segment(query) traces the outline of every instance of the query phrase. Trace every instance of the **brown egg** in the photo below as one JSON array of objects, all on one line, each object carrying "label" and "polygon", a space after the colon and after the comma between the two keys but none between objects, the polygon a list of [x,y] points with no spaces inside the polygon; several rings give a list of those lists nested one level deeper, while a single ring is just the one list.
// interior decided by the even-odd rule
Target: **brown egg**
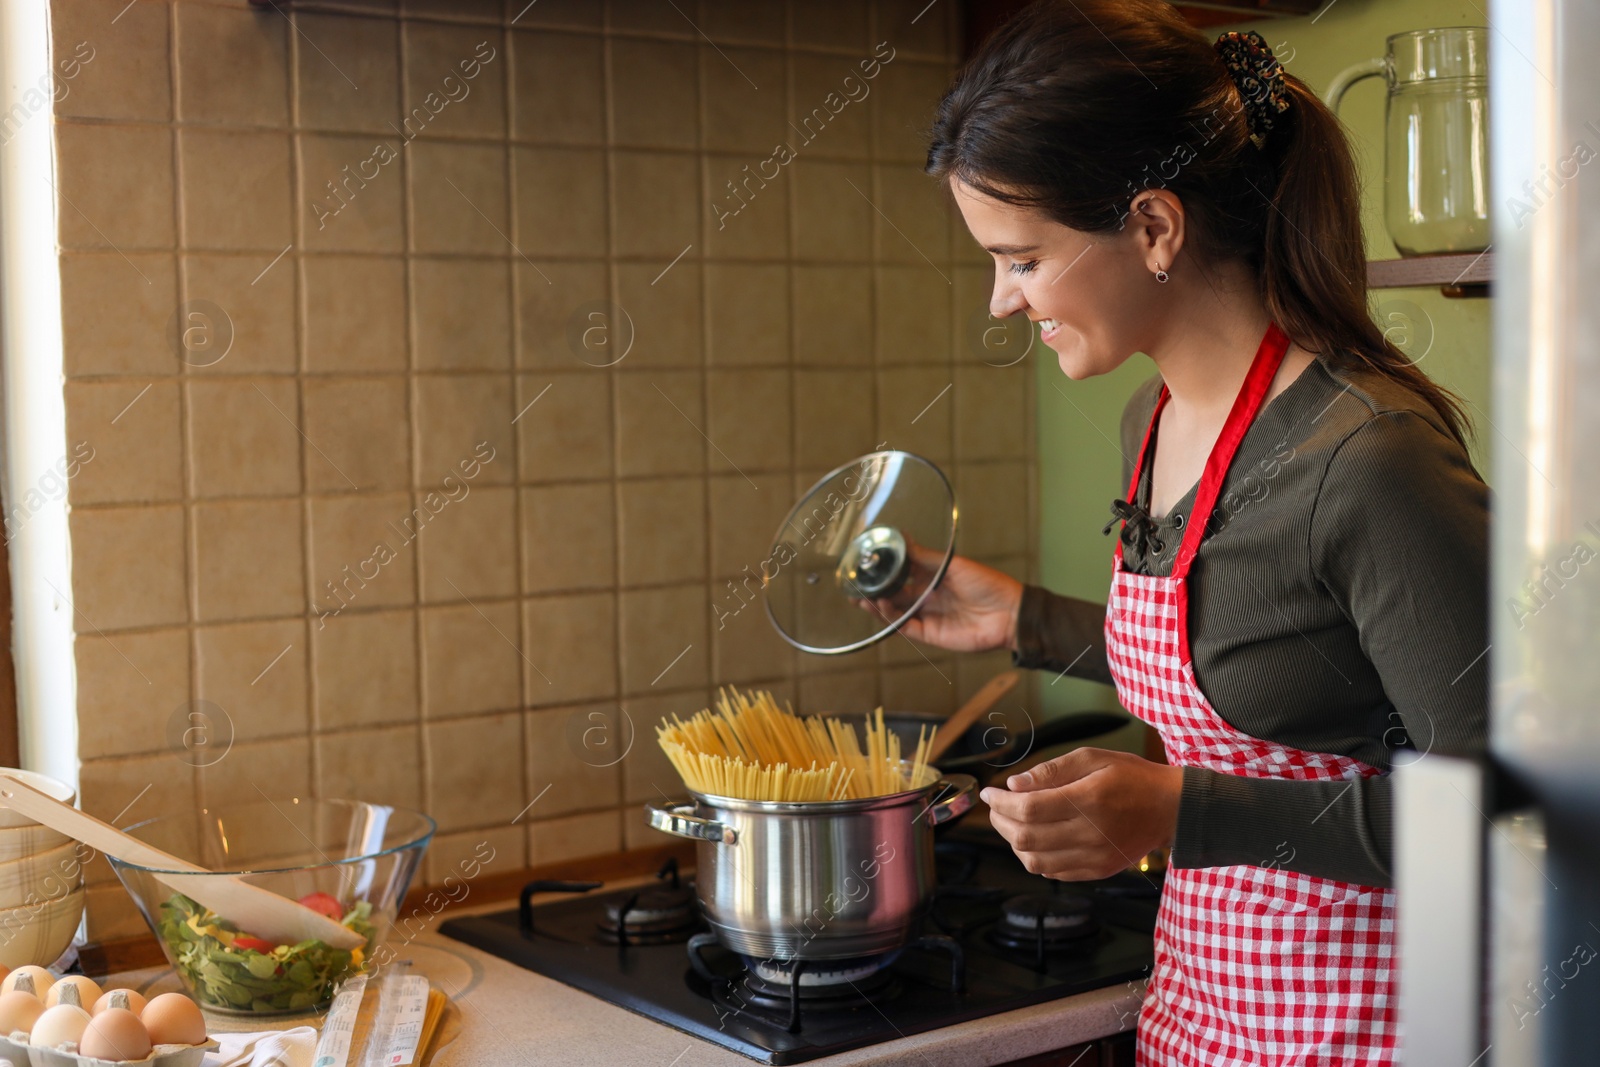
[{"label": "brown egg", "polygon": [[136,1015],[141,1014],[147,1003],[146,998],[132,989],[109,989],[95,1001],[90,1015],[97,1015],[110,1008],[124,1008],[131,1011]]},{"label": "brown egg", "polygon": [[[101,996],[101,988],[91,979],[82,975],[67,975],[55,982],[43,996],[45,1007],[53,1007],[60,1003],[75,1003],[87,1011]],[[71,998],[76,994],[76,1002]]]},{"label": "brown egg", "polygon": [[68,1004],[62,1004],[44,1010],[30,1031],[29,1044],[43,1048],[57,1048],[62,1045],[80,1041],[90,1021],[90,1016],[83,1008]]},{"label": "brown egg", "polygon": [[152,1041],[140,1018],[130,1011],[122,1008],[110,1008],[91,1019],[79,1043],[79,1054],[84,1057],[103,1060],[121,1061],[140,1060],[146,1058],[152,1050]]},{"label": "brown egg", "polygon": [[[25,977],[30,984],[32,993],[42,1000],[57,979],[45,968],[35,965],[24,965],[10,972],[0,984],[0,993],[12,992]],[[24,982],[24,988],[28,987]]]},{"label": "brown egg", "polygon": [[0,993],[0,1035],[8,1036],[15,1031],[29,1032],[43,1011],[45,1006],[32,994],[18,989],[5,993]]},{"label": "brown egg", "polygon": [[164,993],[150,1000],[140,1017],[154,1044],[179,1044],[192,1045],[204,1043],[207,1039],[205,1021],[199,1007],[185,995],[178,993]]}]

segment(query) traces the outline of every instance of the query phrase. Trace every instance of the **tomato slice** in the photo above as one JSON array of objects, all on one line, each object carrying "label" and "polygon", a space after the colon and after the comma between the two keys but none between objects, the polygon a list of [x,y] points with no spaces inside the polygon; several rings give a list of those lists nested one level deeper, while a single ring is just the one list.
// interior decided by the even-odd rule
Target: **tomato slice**
[{"label": "tomato slice", "polygon": [[254,950],[269,955],[276,947],[272,942],[251,936],[245,935],[235,936],[232,944],[234,948]]},{"label": "tomato slice", "polygon": [[330,918],[336,922],[342,920],[345,910],[338,900],[330,894],[321,891],[311,893],[299,898],[299,903]]}]

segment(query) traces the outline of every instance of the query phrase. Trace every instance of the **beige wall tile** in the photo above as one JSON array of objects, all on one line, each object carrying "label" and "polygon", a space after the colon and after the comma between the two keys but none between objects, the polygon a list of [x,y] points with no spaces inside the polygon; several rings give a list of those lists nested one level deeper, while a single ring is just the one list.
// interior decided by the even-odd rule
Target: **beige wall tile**
[{"label": "beige wall tile", "polygon": [[[310,256],[300,260],[306,370],[317,373],[400,371],[407,368],[405,260],[397,257],[345,256]],[[361,307],[362,314],[350,314],[351,307]]]},{"label": "beige wall tile", "polygon": [[549,864],[617,851],[621,846],[621,827],[619,814],[614,811],[603,811],[528,822],[529,861],[531,865]]},{"label": "beige wall tile", "polygon": [[610,53],[612,121],[614,143],[631,147],[697,148],[698,144],[698,105],[697,49],[693,45],[614,37],[608,41]]},{"label": "beige wall tile", "polygon": [[[190,456],[195,495],[202,498],[295,494],[301,490],[301,437],[294,420],[299,406],[294,380],[261,379],[245,381],[214,380],[186,382],[191,430]],[[326,467],[328,463],[312,450],[311,465]]]},{"label": "beige wall tile", "polygon": [[104,253],[63,254],[60,259],[64,362],[68,376],[95,374],[170,374],[180,369],[175,339],[177,301],[175,260],[171,255],[131,254],[124,256],[112,250]]},{"label": "beige wall tile", "polygon": [[839,389],[839,371],[806,371],[795,372],[795,407],[797,462],[806,466],[831,469],[875,448],[872,398],[865,389]]},{"label": "beige wall tile", "polygon": [[709,263],[704,267],[708,312],[706,348],[709,362],[715,366],[788,365],[790,350],[789,271],[786,265],[736,265]]},{"label": "beige wall tile", "polygon": [[608,592],[567,594],[540,597],[524,602],[524,653],[532,669],[524,674],[527,680],[526,703],[537,706],[612,697],[617,691],[616,595]]},{"label": "beige wall tile", "polygon": [[399,137],[346,136],[307,134],[298,136],[301,199],[295,205],[303,247],[316,251],[400,252],[403,248],[403,180],[399,163],[403,140]]},{"label": "beige wall tile", "polygon": [[475,827],[496,827],[509,825],[528,801],[524,797],[521,712],[431,723],[424,727],[425,741],[429,749],[427,810],[445,831]]},{"label": "beige wall tile", "polygon": [[304,737],[235,744],[225,759],[198,770],[199,790],[206,807],[252,804],[311,796],[311,739]]},{"label": "beige wall tile", "polygon": [[619,263],[616,268],[618,304],[625,310],[634,330],[633,348],[618,365],[629,370],[662,367],[700,367],[703,363],[700,264],[685,257],[677,262]]},{"label": "beige wall tile", "polygon": [[427,375],[417,377],[417,440],[419,489],[438,490],[441,480],[476,455],[492,457],[475,477],[474,485],[511,483],[514,479],[514,459],[512,443],[511,375],[496,374],[464,376]]},{"label": "beige wall tile", "polygon": [[618,363],[629,356],[635,327],[618,312],[611,298],[607,266],[598,262],[548,262],[541,267],[517,258],[512,265],[517,277],[519,332],[517,361],[519,366],[568,370],[586,366],[598,368]]},{"label": "beige wall tile", "polygon": [[1026,456],[1028,448],[1026,413],[1026,375],[1032,371],[1027,363],[1011,367],[963,366],[956,372],[956,446],[961,459],[1018,459]]},{"label": "beige wall tile", "polygon": [[296,16],[298,30],[317,45],[313,48],[302,45],[297,51],[298,123],[304,128],[336,130],[369,130],[388,134],[400,124],[398,23],[389,19],[298,12]]},{"label": "beige wall tile", "polygon": [[655,748],[653,731],[641,732],[638,718],[625,718],[614,702],[528,712],[524,718],[529,798],[541,797],[525,817],[541,819],[573,811],[588,810],[616,804],[621,798],[619,761],[630,758],[633,747],[643,745],[645,732]]},{"label": "beige wall tile", "polygon": [[[51,7],[51,25],[57,92],[56,114],[63,116],[164,121],[170,119],[172,106],[169,52],[169,5],[141,4],[130,10],[114,0],[82,0],[69,4],[57,3]],[[114,42],[108,41],[104,29],[116,18]]]},{"label": "beige wall tile", "polygon": [[[790,492],[788,474],[751,475],[749,482],[737,474],[712,476],[709,480],[709,520],[712,578],[752,575],[758,589],[764,561],[768,560],[776,532],[796,500]],[[726,603],[730,611],[733,606],[721,582],[713,582],[713,603]]]},{"label": "beige wall tile", "polygon": [[791,462],[791,407],[790,376],[787,369],[775,370],[714,370],[707,373],[708,436],[724,458],[723,468],[730,462],[746,473],[787,468]]},{"label": "beige wall tile", "polygon": [[427,602],[453,602],[515,596],[518,591],[516,533],[516,489],[461,483],[467,491],[434,518],[421,539],[423,595]]},{"label": "beige wall tile", "polygon": [[179,115],[184,121],[221,122],[258,125],[281,126],[288,122],[287,40],[290,22],[274,11],[252,9],[248,12],[184,3],[176,8],[176,21]]},{"label": "beige wall tile", "polygon": [[412,247],[419,252],[498,254],[511,252],[506,179],[506,151],[504,147],[419,140],[407,148],[412,197]]},{"label": "beige wall tile", "polygon": [[[510,366],[512,346],[510,272],[506,259],[451,259],[412,259],[412,301],[416,366],[426,370],[504,369]],[[428,146],[453,149],[458,146]]]},{"label": "beige wall tile", "polygon": [[[953,376],[944,368],[897,368],[878,372],[878,439],[890,442],[891,447],[913,452],[941,465],[947,463],[952,454],[952,424],[955,405]],[[1012,411],[1006,417],[1014,422],[1020,422],[1020,411]]]},{"label": "beige wall tile", "polygon": [[702,0],[701,12],[703,32],[715,42],[732,41],[757,42],[773,45],[782,45],[785,40],[785,12],[777,5],[753,5],[735,0]]},{"label": "beige wall tile", "polygon": [[[515,171],[514,204],[517,246],[524,256],[559,255],[597,255],[605,253],[607,236],[606,172],[605,155],[598,150],[554,148],[517,148],[512,151]],[[669,258],[682,249],[681,243],[668,254]]]},{"label": "beige wall tile", "polygon": [[173,213],[173,158],[172,133],[164,127],[89,125],[61,122],[56,127],[56,149],[61,205],[59,222],[61,242],[64,248],[111,248],[125,253],[137,249],[171,249],[176,242]]},{"label": "beige wall tile", "polygon": [[801,158],[789,166],[794,198],[794,255],[801,260],[835,260],[864,261],[871,257],[871,240],[878,204],[874,199],[871,168],[861,164],[824,162]]},{"label": "beige wall tile", "polygon": [[[182,499],[181,421],[176,382],[168,380],[139,385],[132,382],[69,382],[66,387],[67,439],[74,444],[64,452],[70,463],[84,455],[89,461],[77,463],[77,474],[70,479],[73,505]],[[61,471],[44,471],[28,485],[32,488],[58,497]],[[81,452],[76,446],[82,441],[91,452]]]},{"label": "beige wall tile", "polygon": [[499,29],[407,21],[402,28],[406,58],[406,131],[413,137],[504,137],[506,128],[504,80],[506,67],[503,34]]},{"label": "beige wall tile", "polygon": [[826,47],[848,49],[855,53],[870,54],[870,46],[868,33],[870,9],[868,5],[841,4],[833,0],[791,0],[789,14],[791,39],[797,45],[809,47]]},{"label": "beige wall tile", "polygon": [[[443,886],[455,894],[462,903],[475,899],[474,895],[484,892],[485,879],[526,867],[526,830],[520,825],[448,833],[437,833],[430,843],[424,858],[427,885]],[[466,896],[459,896],[464,888]]]},{"label": "beige wall tile", "polygon": [[318,736],[315,741],[318,757],[317,791],[322,798],[345,798],[415,809],[422,805],[422,779],[419,754],[419,727],[414,725],[343,732]]},{"label": "beige wall tile", "polygon": [[[754,167],[748,153],[737,155],[705,155],[701,166],[704,202],[702,238],[707,255],[717,258],[773,260],[787,257],[790,252],[789,225],[792,175],[785,173],[774,180],[763,182],[759,158]],[[675,204],[654,205],[654,210],[676,210]],[[780,153],[773,156],[775,163],[789,157]],[[632,177],[634,181],[644,180],[642,174]],[[770,176],[773,170],[769,165],[764,172]]]},{"label": "beige wall tile", "polygon": [[795,337],[795,364],[805,366],[858,367],[869,363],[873,337],[872,319],[873,291],[871,270],[864,267],[823,266],[798,266],[793,269]]},{"label": "beige wall tile", "polygon": [[97,943],[124,938],[149,936],[149,930],[132,898],[120,884],[90,888],[84,892],[88,937]]},{"label": "beige wall tile", "polygon": [[[875,298],[876,346],[880,363],[892,365],[942,363],[949,360],[952,352],[951,307],[951,274],[947,268],[942,272],[925,265],[920,267],[882,267],[876,273]],[[954,341],[961,346],[961,358],[976,357],[968,348],[979,338],[969,315],[963,314],[959,319]],[[991,344],[994,354],[986,357],[997,363],[1015,358],[1004,353],[1004,329]]]},{"label": "beige wall tile", "polygon": [[410,470],[408,396],[407,380],[401,376],[307,379],[303,387],[306,437],[321,450],[307,466],[307,481],[312,492],[334,492],[349,489],[347,477],[362,490],[398,490],[408,486]]},{"label": "beige wall tile", "polygon": [[685,22],[680,14],[648,0],[606,0],[606,27],[613,32],[634,32],[643,31],[655,34],[689,37],[694,35],[694,29]]},{"label": "beige wall tile", "polygon": [[603,41],[597,36],[577,36],[567,33],[527,32],[518,31],[510,33],[513,71],[513,131],[518,140],[546,143],[603,144],[606,138]]},{"label": "beige wall tile", "polygon": [[916,0],[880,0],[874,7],[876,36],[880,39],[888,37],[897,42],[897,46],[914,55],[949,60],[954,58],[951,16],[950,11],[928,12],[932,17],[921,17],[927,10]]},{"label": "beige wall tile", "polygon": [[420,16],[453,21],[499,24],[507,13],[503,0],[402,0],[402,14],[409,16]]},{"label": "beige wall tile", "polygon": [[618,516],[620,577],[621,585],[661,584],[705,577],[706,569],[706,508],[704,480],[698,477],[623,481],[618,488],[620,511]]},{"label": "beige wall tile", "polygon": [[611,161],[613,180],[611,195],[612,217],[612,250],[616,255],[674,258],[695,242],[698,228],[698,165],[694,156],[661,152],[613,151]]},{"label": "beige wall tile", "polygon": [[1028,550],[1028,530],[1026,522],[1028,493],[1027,466],[1020,462],[995,462],[991,463],[961,463],[956,466],[954,480],[964,519],[963,526],[956,548],[962,555],[977,556],[1023,553]]},{"label": "beige wall tile", "polygon": [[[185,361],[193,373],[210,375],[228,374],[291,373],[297,369],[294,321],[294,266],[288,255],[274,262],[280,250],[255,254],[227,256],[186,256],[183,260],[189,314],[184,320],[191,328],[197,324],[210,329],[203,341],[209,348],[187,344]],[[199,302],[209,301],[222,309],[225,319],[214,322],[215,312],[204,308]],[[232,340],[224,355],[216,346],[223,344],[230,330]],[[196,319],[194,312],[209,316]]]},{"label": "beige wall tile", "polygon": [[882,681],[882,702],[887,710],[929,711],[943,713],[954,712],[956,704],[955,669],[953,663],[947,660],[924,662],[885,669]]},{"label": "beige wall tile", "polygon": [[73,510],[69,516],[73,553],[73,593],[76,627],[105,631],[185,622],[187,614],[184,575],[184,521],[180,506],[140,506]]},{"label": "beige wall tile", "polygon": [[697,372],[665,372],[640,375],[622,375],[616,380],[619,448],[618,461],[619,473],[625,476],[657,474],[685,474],[701,472],[705,465],[704,417],[701,411],[703,375]]},{"label": "beige wall tile", "polygon": [[599,371],[584,371],[576,373],[518,376],[517,423],[522,480],[529,482],[601,478],[610,477],[612,467],[611,377]]},{"label": "beige wall tile", "polygon": [[[832,156],[862,159],[869,157],[871,142],[871,110],[876,105],[872,95],[877,92],[877,80],[866,78],[859,64],[873,56],[869,48],[863,47],[852,56],[793,53],[794,87],[793,105],[788,132],[791,146],[798,152],[820,152]],[[852,18],[842,10],[845,5],[836,5],[829,15],[813,19],[813,26],[823,23],[847,27]]]},{"label": "beige wall tile", "polygon": [[389,493],[310,498],[312,600],[318,612],[411,604],[415,602],[415,555],[420,531],[425,532],[434,519],[424,508],[419,516],[414,510],[417,506],[407,493]]},{"label": "beige wall tile", "polygon": [[711,704],[711,695],[704,689],[676,693],[630,698],[622,704],[631,723],[635,740],[622,764],[624,775],[624,798],[631,806],[649,802],[661,803],[683,795],[684,784],[656,740],[655,728],[665,719],[674,715],[687,719]]},{"label": "beige wall tile", "polygon": [[713,658],[712,677],[719,684],[765,682],[788,678],[793,668],[794,649],[776,632],[767,615],[764,605],[759,599],[752,603],[745,603],[739,593],[727,591],[726,583],[715,583],[713,587],[714,604],[722,606],[728,614],[717,615],[711,626]]},{"label": "beige wall tile", "polygon": [[194,508],[196,596],[200,621],[215,621],[296,614],[303,610],[304,600],[301,504],[298,500],[246,501],[200,505]]},{"label": "beige wall tile", "polygon": [[872,218],[878,259],[882,261],[913,263],[922,266],[946,261],[952,214],[959,215],[945,190],[921,170],[920,165],[881,165],[876,168],[875,210]]},{"label": "beige wall tile", "polygon": [[[917,62],[901,52],[900,40],[895,38],[895,59],[883,66],[875,86],[877,108],[873,110],[875,131],[875,153],[880,160],[892,159],[917,164],[925,160],[927,151],[926,130],[932,121],[935,108],[951,79],[948,65]],[[878,39],[885,39],[886,34],[878,33]]]},{"label": "beige wall tile", "polygon": [[180,135],[180,152],[183,171],[183,214],[186,244],[192,247],[218,249],[260,249],[274,255],[291,242],[289,137],[283,134],[185,128]]},{"label": "beige wall tile", "polygon": [[620,643],[623,693],[631,695],[658,690],[707,685],[707,631],[708,609],[705,585],[692,585],[625,591],[619,595]]},{"label": "beige wall tile", "polygon": [[873,710],[879,703],[879,670],[857,667],[823,674],[804,674],[799,677],[796,710],[803,714],[857,715]]},{"label": "beige wall tile", "polygon": [[616,516],[611,482],[555,485],[521,490],[524,592],[536,593],[613,587],[616,583]]},{"label": "beige wall tile", "polygon": [[231,719],[236,740],[247,741],[305,733],[309,720],[306,686],[308,637],[305,622],[295,619],[200,627],[196,633],[198,652],[196,672],[199,695],[223,708]]},{"label": "beige wall tile", "polygon": [[80,757],[88,759],[114,755],[168,752],[168,722],[179,709],[189,703],[189,640],[185,630],[170,629],[105,637],[90,630],[76,639]]},{"label": "beige wall tile", "polygon": [[317,729],[324,730],[415,721],[418,717],[415,615],[410,611],[348,612],[326,621],[326,626],[313,625],[313,665]]},{"label": "beige wall tile", "polygon": [[523,662],[519,648],[520,622],[517,604],[501,602],[424,609],[423,615],[426,694],[425,715],[430,718],[458,716],[520,707]]},{"label": "beige wall tile", "polygon": [[163,754],[85,760],[80,769],[80,805],[84,811],[121,829],[147,819],[193,810],[197,806],[193,768],[172,754]]},{"label": "beige wall tile", "polygon": [[589,0],[545,0],[533,9],[529,9],[515,22],[519,27],[556,26],[589,29],[600,29],[602,22],[602,5]]}]

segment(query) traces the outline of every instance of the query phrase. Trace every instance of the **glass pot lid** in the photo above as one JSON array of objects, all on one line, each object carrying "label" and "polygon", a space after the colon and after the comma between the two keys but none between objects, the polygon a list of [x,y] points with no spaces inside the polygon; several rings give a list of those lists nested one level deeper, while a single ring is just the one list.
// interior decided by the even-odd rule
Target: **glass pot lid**
[{"label": "glass pot lid", "polygon": [[795,505],[777,532],[761,573],[768,615],[779,633],[796,648],[818,654],[842,654],[862,649],[892,634],[917,610],[943,577],[953,553],[957,514],[953,490],[943,473],[927,459],[904,451],[890,450],[867,454],[827,474]]}]

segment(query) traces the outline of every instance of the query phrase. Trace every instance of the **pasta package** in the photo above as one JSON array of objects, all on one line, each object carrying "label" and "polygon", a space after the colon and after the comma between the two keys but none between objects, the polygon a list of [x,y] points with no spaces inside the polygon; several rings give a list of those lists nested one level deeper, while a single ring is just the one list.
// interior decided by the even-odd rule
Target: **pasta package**
[{"label": "pasta package", "polygon": [[903,792],[929,784],[936,775],[926,762],[932,736],[922,729],[909,764],[902,758],[900,738],[886,727],[881,706],[864,718],[864,746],[853,725],[825,716],[802,717],[778,707],[769,691],[743,692],[719,689],[716,710],[704,709],[686,721],[675,714],[657,726],[658,741],[689,789],[703,794],[740,799],[779,801],[825,801],[866,798]]}]

